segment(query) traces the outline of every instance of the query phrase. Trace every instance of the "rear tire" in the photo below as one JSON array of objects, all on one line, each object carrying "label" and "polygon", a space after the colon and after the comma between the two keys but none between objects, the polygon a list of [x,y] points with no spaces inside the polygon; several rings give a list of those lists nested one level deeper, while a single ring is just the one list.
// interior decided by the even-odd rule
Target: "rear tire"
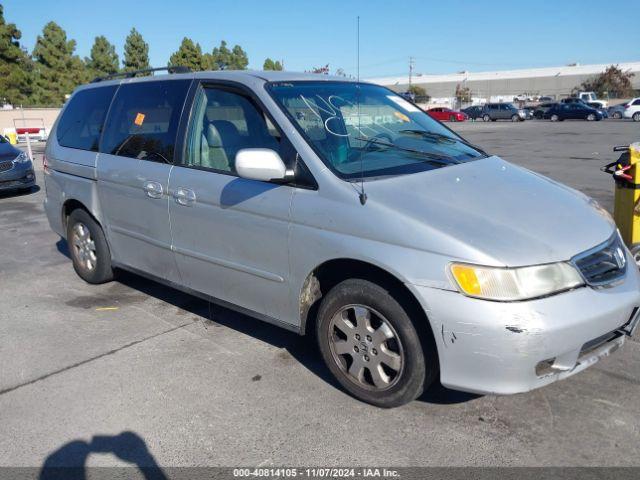
[{"label": "rear tire", "polygon": [[612,118],[615,119],[620,119],[622,118],[622,114],[619,112],[615,112],[612,114]]},{"label": "rear tire", "polygon": [[449,119],[451,123],[452,122],[456,122],[457,120],[456,116],[452,115],[451,115]]},{"label": "rear tire", "polygon": [[640,112],[635,112],[632,117],[633,121],[638,122],[640,121]]},{"label": "rear tire", "polygon": [[558,115],[554,114],[552,115],[551,115],[550,119],[552,122],[556,122],[560,120]]},{"label": "rear tire", "polygon": [[105,237],[101,227],[87,212],[81,209],[76,209],[70,214],[67,224],[67,241],[74,269],[81,278],[90,284],[101,284],[112,280],[114,275],[111,263],[111,254]]},{"label": "rear tire", "polygon": [[386,289],[369,281],[358,279],[348,279],[336,285],[323,299],[318,312],[316,327],[317,340],[321,354],[330,371],[346,391],[362,401],[384,408],[400,406],[417,398],[436,379],[438,367],[435,345],[425,345],[426,351],[406,309]]}]

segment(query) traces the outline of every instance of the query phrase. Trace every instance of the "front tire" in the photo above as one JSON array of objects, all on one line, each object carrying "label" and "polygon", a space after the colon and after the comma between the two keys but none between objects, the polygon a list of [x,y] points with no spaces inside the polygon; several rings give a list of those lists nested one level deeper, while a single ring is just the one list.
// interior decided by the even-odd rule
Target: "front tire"
[{"label": "front tire", "polygon": [[484,122],[489,122],[491,119],[491,117],[487,114],[486,114],[482,117]]},{"label": "front tire", "polygon": [[622,118],[622,114],[619,112],[615,112],[612,114],[612,118],[615,119],[620,119]]},{"label": "front tire", "polygon": [[559,116],[555,114],[551,115],[550,119],[552,122],[556,122],[559,121]]},{"label": "front tire", "polygon": [[321,355],[332,374],[347,392],[365,402],[384,408],[400,406],[417,398],[435,379],[438,369],[434,346],[428,345],[429,351],[425,352],[419,336],[406,310],[386,289],[369,281],[358,279],[348,279],[335,286],[324,298],[319,308],[316,334]]},{"label": "front tire", "polygon": [[114,275],[111,263],[110,251],[105,237],[101,227],[87,212],[81,209],[75,209],[69,217],[67,224],[67,240],[74,269],[81,278],[90,284],[101,284],[112,280]]},{"label": "front tire", "polygon": [[592,121],[596,120],[596,116],[593,114],[588,114],[586,118],[587,121]]},{"label": "front tire", "polygon": [[514,114],[511,118],[512,122],[518,122],[520,119],[518,115]]}]

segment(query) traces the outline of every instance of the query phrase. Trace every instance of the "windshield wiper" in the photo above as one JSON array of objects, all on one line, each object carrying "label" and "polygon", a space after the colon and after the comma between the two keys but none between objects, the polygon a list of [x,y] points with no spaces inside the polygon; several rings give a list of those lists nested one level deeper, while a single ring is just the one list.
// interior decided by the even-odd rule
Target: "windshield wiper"
[{"label": "windshield wiper", "polygon": [[470,143],[460,138],[457,138],[431,131],[416,129],[403,129],[397,133],[406,133],[420,135],[426,137],[431,137],[440,140],[447,140],[456,143],[456,142],[461,143],[474,149],[486,156],[489,156],[485,151],[476,145]]},{"label": "windshield wiper", "polygon": [[428,158],[430,162],[442,165],[459,164],[461,162],[452,157],[442,154],[435,154],[415,149],[399,146],[393,143],[385,142],[374,138],[356,137],[354,139],[369,143],[388,147],[403,151],[421,155]]}]

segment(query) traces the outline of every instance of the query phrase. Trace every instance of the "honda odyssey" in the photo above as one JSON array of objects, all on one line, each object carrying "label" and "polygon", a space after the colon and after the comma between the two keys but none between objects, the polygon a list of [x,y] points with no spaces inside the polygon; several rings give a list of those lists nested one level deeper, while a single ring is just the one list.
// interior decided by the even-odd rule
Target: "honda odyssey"
[{"label": "honda odyssey", "polygon": [[386,87],[336,77],[281,72],[221,71],[103,79],[77,89],[65,106],[50,135],[46,150],[46,211],[52,229],[67,240],[76,273],[87,282],[97,284],[112,280],[118,269],[127,270],[297,332],[313,334],[329,370],[349,394],[375,405],[389,408],[412,401],[437,380],[448,388],[481,393],[510,394],[534,389],[579,372],[620,347],[637,326],[640,303],[640,276],[609,215],[587,196],[502,159],[470,143]]}]

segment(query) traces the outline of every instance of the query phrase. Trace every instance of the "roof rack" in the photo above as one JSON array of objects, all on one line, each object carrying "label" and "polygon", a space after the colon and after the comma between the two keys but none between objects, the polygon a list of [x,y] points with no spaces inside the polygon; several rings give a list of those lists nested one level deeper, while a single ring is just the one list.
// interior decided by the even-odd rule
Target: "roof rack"
[{"label": "roof rack", "polygon": [[91,83],[95,83],[99,82],[113,79],[118,78],[133,78],[139,74],[150,73],[161,71],[166,71],[170,74],[183,73],[192,73],[192,71],[189,67],[181,66],[169,66],[167,67],[162,67],[120,72],[104,76],[105,77],[97,77],[92,80]]}]

